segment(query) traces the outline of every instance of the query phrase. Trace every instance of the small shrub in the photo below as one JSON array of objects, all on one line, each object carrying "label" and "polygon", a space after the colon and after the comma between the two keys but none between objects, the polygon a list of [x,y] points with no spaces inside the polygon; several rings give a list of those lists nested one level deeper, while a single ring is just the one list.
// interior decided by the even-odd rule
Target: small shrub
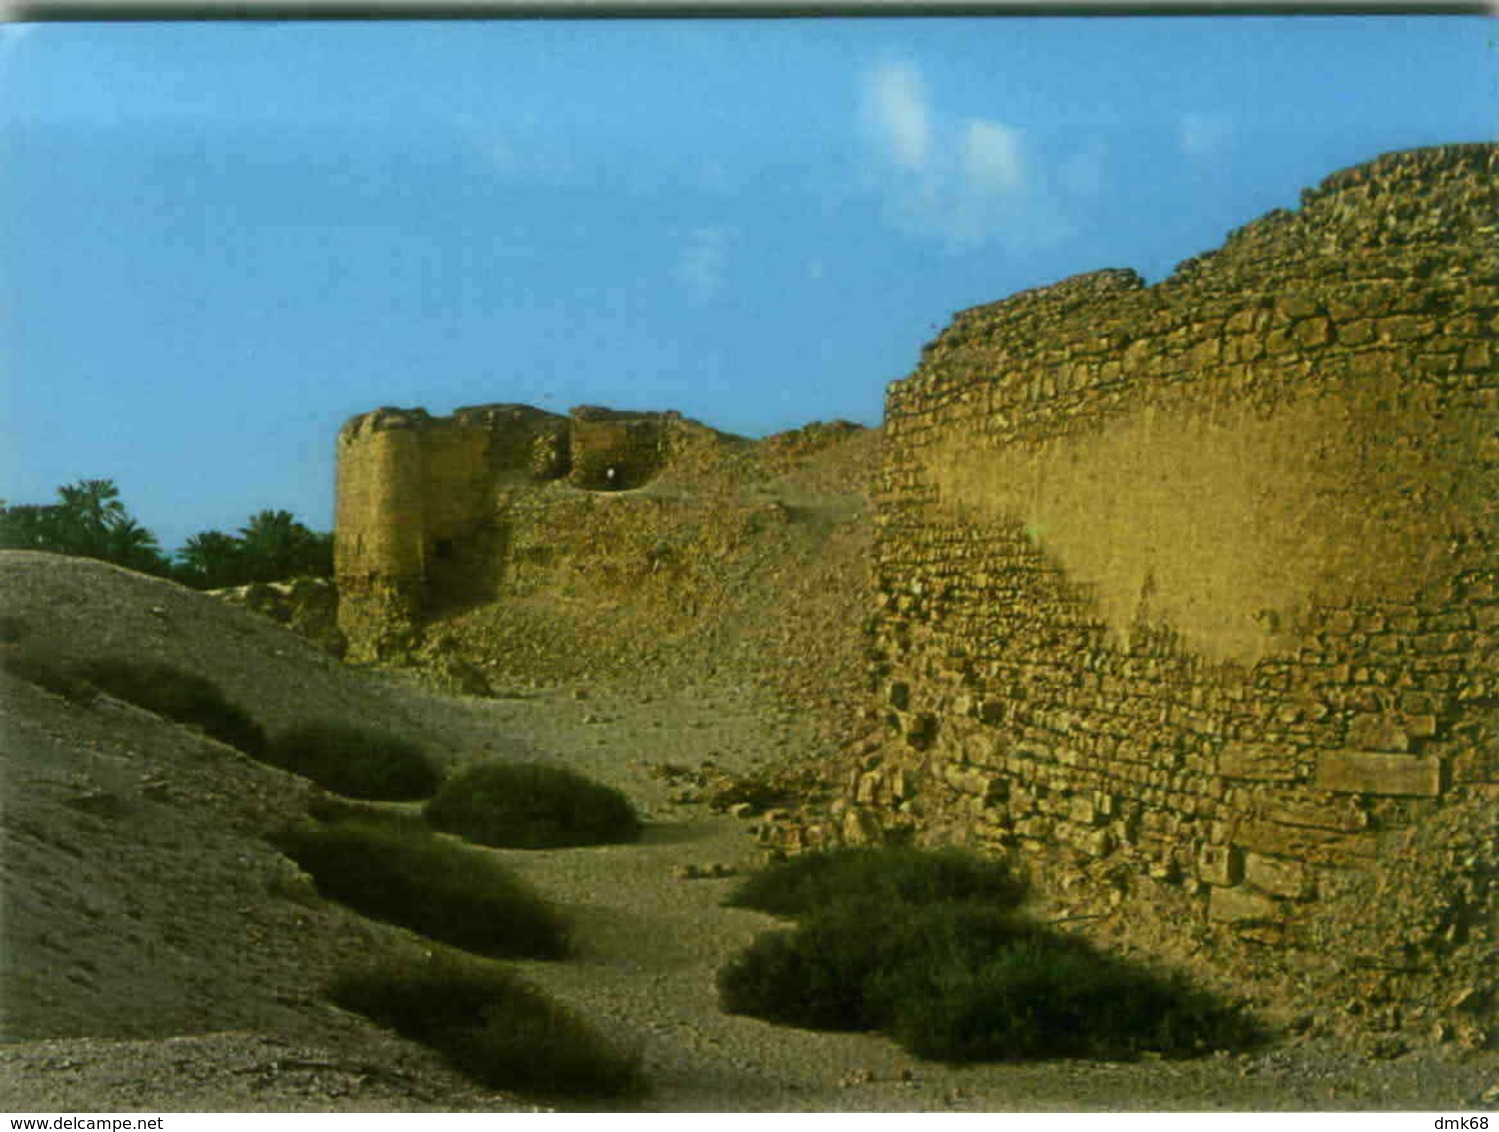
[{"label": "small shrub", "polygon": [[398,820],[342,819],[321,828],[288,830],[272,840],[276,845],[314,878],[321,893],[370,917],[393,923],[457,947],[487,955],[549,959],[563,957],[569,949],[562,919],[532,889],[503,866],[479,851],[439,839],[429,831]]},{"label": "small shrub", "polygon": [[430,797],[441,781],[441,772],[417,745],[393,736],[346,724],[323,722],[295,726],[277,735],[262,755],[265,762],[304,776],[328,790],[351,797],[384,800],[415,800]]},{"label": "small shrub", "polygon": [[1008,910],[973,902],[951,902],[921,906],[853,902],[832,904],[791,931],[781,930],[764,933],[718,972],[720,1002],[725,1011],[813,1029],[844,1030],[884,1029],[894,1023],[906,994],[922,989],[918,975],[982,963],[1027,930]]},{"label": "small shrub", "polygon": [[1085,942],[1024,920],[1015,909],[1024,891],[1001,867],[956,854],[885,848],[804,855],[759,874],[735,892],[731,902],[801,918],[798,928],[764,933],[719,971],[718,987],[723,1010],[814,1029],[886,1031],[916,1056],[950,1062],[1072,1056],[1122,1059],[1148,1051],[1174,1056],[1255,1043],[1261,1034],[1249,1016],[1174,977],[1161,976],[1098,952]]},{"label": "small shrub", "polygon": [[1106,956],[1078,940],[1038,933],[1015,939],[986,963],[949,965],[926,971],[908,965],[896,976],[903,980],[889,1027],[892,1036],[916,1056],[953,1063],[1052,1057],[1083,1057],[1122,1060],[1150,1051],[1173,1057],[1253,1044],[1260,1036],[1244,1012],[1222,1003],[1178,978],[1166,978]]},{"label": "small shrub", "polygon": [[205,678],[159,662],[105,658],[78,665],[78,674],[110,695],[169,719],[199,727],[209,736],[258,757],[265,748],[265,732],[247,713],[227,700],[216,684]]},{"label": "small shrub", "polygon": [[97,698],[98,690],[87,681],[72,674],[60,665],[34,655],[6,650],[0,652],[0,667],[7,673],[79,705],[87,705]]},{"label": "small shrub", "polygon": [[481,763],[452,776],[424,809],[428,820],[434,826],[483,845],[516,848],[553,848],[635,840],[639,835],[640,823],[626,796],[614,789],[594,782],[564,768],[534,764]]},{"label": "small shrub", "polygon": [[835,904],[858,900],[879,904],[919,904],[975,899],[1003,908],[1018,906],[1025,894],[1025,887],[1002,862],[986,860],[955,850],[928,852],[906,847],[844,849],[799,855],[748,878],[729,898],[730,904],[790,917],[805,916]]},{"label": "small shrub", "polygon": [[729,1013],[749,1015],[775,1023],[822,1030],[865,1030],[877,1028],[879,1020],[873,1015],[863,992],[873,972],[879,968],[882,948],[878,937],[864,936],[831,941],[821,935],[822,921],[796,930],[764,932],[717,973],[721,1009]]},{"label": "small shrub", "polygon": [[614,1049],[595,1029],[505,970],[440,955],[425,960],[413,959],[339,977],[329,991],[334,1002],[441,1052],[456,1069],[484,1087],[511,1090],[544,1098],[587,1097],[619,1097],[644,1092],[638,1058]]}]

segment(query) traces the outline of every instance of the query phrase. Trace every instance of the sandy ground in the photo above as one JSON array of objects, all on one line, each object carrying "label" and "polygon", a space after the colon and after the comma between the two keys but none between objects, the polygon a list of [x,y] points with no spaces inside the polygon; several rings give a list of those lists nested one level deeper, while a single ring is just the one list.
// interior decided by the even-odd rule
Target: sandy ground
[{"label": "sandy ground", "polygon": [[[880,1036],[812,1034],[718,1012],[713,972],[772,918],[720,905],[734,878],[687,879],[686,871],[747,871],[759,861],[750,820],[714,813],[683,777],[662,776],[660,764],[741,771],[812,753],[815,729],[750,682],[720,677],[656,685],[647,673],[606,684],[541,688],[498,700],[434,696],[407,679],[346,669],[272,623],[172,585],[94,563],[13,552],[0,554],[0,615],[21,618],[21,648],[73,657],[103,654],[162,658],[213,677],[229,695],[271,726],[333,715],[411,733],[444,760],[551,758],[625,789],[649,818],[638,845],[499,854],[570,916],[579,954],[566,962],[518,964],[531,979],[642,1056],[653,1091],[639,1106],[649,1111],[1028,1110],[1468,1110],[1499,1105],[1499,1056],[1440,1048],[1374,1061],[1332,1042],[1285,1040],[1256,1052],[1180,1062],[1003,1064],[955,1069],[917,1061]],[[11,677],[0,677],[4,710],[0,1109],[15,1111],[530,1111],[533,1102],[473,1088],[425,1051],[329,1005],[320,991],[330,973],[380,950],[420,942],[321,900],[306,877],[265,843],[264,835],[304,811],[308,785],[185,729],[106,698],[82,708]]]}]

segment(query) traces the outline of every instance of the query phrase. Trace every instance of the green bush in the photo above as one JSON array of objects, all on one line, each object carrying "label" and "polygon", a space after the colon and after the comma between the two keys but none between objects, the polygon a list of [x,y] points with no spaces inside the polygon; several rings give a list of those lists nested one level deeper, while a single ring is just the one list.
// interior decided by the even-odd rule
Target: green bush
[{"label": "green bush", "polygon": [[515,848],[549,848],[629,841],[639,837],[640,822],[625,795],[561,767],[533,764],[483,763],[471,766],[450,778],[424,810],[431,825],[484,845]]},{"label": "green bush", "polygon": [[314,878],[321,893],[367,916],[403,926],[431,938],[484,955],[549,959],[563,957],[569,949],[562,919],[529,886],[484,853],[441,839],[409,822],[349,818],[322,827],[291,829],[272,839],[276,845]]},{"label": "green bush", "polygon": [[79,664],[77,673],[102,691],[166,718],[198,727],[211,737],[258,757],[265,748],[265,732],[247,713],[229,701],[212,681],[159,662],[105,658]]},{"label": "green bush", "polygon": [[645,1091],[638,1058],[614,1049],[594,1028],[506,971],[440,954],[424,960],[413,959],[339,977],[329,992],[336,1003],[441,1052],[455,1068],[481,1085],[547,1098],[627,1096]]},{"label": "green bush", "polygon": [[1022,901],[1026,888],[1002,862],[986,860],[953,849],[928,852],[906,847],[844,849],[799,855],[750,877],[731,894],[728,903],[790,917],[805,916],[835,904],[861,900],[877,904],[920,904],[969,899],[982,900],[997,907],[1014,907]]},{"label": "green bush", "polygon": [[263,754],[264,761],[305,777],[331,791],[351,797],[394,801],[430,798],[441,781],[441,772],[416,744],[387,734],[341,723],[321,722],[296,726],[276,735]]},{"label": "green bush", "polygon": [[1185,1056],[1253,1044],[1260,1036],[1247,1015],[1176,978],[1157,975],[1098,952],[1080,940],[1039,933],[1016,938],[985,963],[956,964],[927,969],[905,964],[895,975],[894,1012],[887,1029],[907,1049],[918,1056],[951,1063],[1055,1057],[1078,1057],[1124,1060],[1148,1051],[1170,1056]]},{"label": "green bush", "polygon": [[1008,910],[975,902],[950,902],[917,906],[857,901],[831,904],[795,929],[766,932],[720,970],[717,979],[721,1005],[726,1011],[813,1029],[844,1030],[886,1029],[894,1023],[905,995],[919,984],[916,974],[970,966],[986,960],[1026,930]]},{"label": "green bush", "polygon": [[1162,976],[1103,954],[1084,942],[1026,920],[1014,909],[1023,891],[1004,871],[955,855],[899,849],[847,851],[801,856],[760,874],[735,893],[734,902],[800,916],[797,928],[764,933],[719,971],[720,1004],[726,1011],[818,1030],[884,1030],[916,1056],[951,1062],[1077,1056],[1123,1059],[1148,1051],[1174,1056],[1254,1044],[1260,1030],[1243,1011],[1191,987],[1181,978]]}]

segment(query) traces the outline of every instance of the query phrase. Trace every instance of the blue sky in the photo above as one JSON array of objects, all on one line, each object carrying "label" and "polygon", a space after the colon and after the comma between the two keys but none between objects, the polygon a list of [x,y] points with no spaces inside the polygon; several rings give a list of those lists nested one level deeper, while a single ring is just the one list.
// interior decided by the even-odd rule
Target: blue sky
[{"label": "blue sky", "polygon": [[0,28],[0,336],[6,440],[0,499],[38,503],[75,478],[115,478],[133,512],[172,549],[199,529],[235,529],[256,509],[285,507],[316,528],[331,527],[334,435],[347,416],[382,405],[422,405],[436,412],[493,401],[678,410],[750,436],[837,416],[877,424],[886,384],[911,372],[922,346],[958,310],[1091,269],[1132,266],[1152,281],[1333,171],[1392,149],[1494,138],[1499,120],[1495,25],[1485,18],[1320,16],[299,24],[10,25]]}]

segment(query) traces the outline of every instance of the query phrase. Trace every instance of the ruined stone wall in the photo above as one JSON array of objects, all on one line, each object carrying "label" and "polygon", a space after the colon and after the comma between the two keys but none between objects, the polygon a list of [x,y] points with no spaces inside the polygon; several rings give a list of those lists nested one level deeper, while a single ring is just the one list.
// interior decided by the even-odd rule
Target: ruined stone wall
[{"label": "ruined stone wall", "polygon": [[1120,916],[1132,932],[1279,978],[1293,998],[1326,1004],[1347,990],[1365,1028],[1429,1027],[1480,1044],[1493,1020],[1493,995],[1463,985],[1494,986],[1499,748],[1499,568],[1494,541],[1499,482],[1499,388],[1492,347],[1499,320],[1499,244],[1495,244],[1495,146],[1470,145],[1396,154],[1331,177],[1291,212],[1269,214],[1152,288],[1127,271],[1098,272],[960,314],[888,396],[883,481],[876,501],[878,616],[875,678],[891,732],[850,776],[839,829],[811,829],[811,838],[865,840],[904,832],[1015,855],[1067,906]]},{"label": "ruined stone wall", "polygon": [[339,433],[335,563],[340,595],[339,621],[354,660],[383,659],[407,653],[432,615],[496,598],[510,576],[547,557],[548,546],[566,542],[579,515],[593,514],[592,493],[625,491],[647,485],[674,461],[731,439],[676,413],[637,413],[582,406],[565,417],[527,406],[504,404],[461,409],[449,417],[434,417],[421,409],[383,408],[351,419]]},{"label": "ruined stone wall", "polygon": [[339,620],[354,659],[375,659],[408,648],[427,613],[448,601],[482,599],[493,585],[493,560],[503,552],[504,527],[496,513],[496,496],[501,485],[555,479],[570,469],[567,418],[525,406],[496,405],[462,410],[448,418],[433,418],[423,410],[382,409],[353,418],[342,429],[338,442],[335,542],[335,568],[340,594]]}]

